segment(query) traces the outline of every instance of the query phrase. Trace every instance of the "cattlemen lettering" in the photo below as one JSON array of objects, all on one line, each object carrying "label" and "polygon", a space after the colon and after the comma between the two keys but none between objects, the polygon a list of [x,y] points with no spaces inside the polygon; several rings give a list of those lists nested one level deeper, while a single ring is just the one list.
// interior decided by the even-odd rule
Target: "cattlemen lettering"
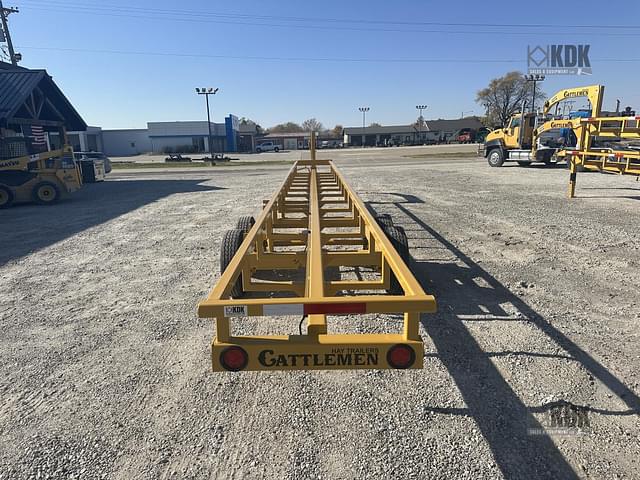
[{"label": "cattlemen lettering", "polygon": [[379,353],[357,353],[357,352],[313,354],[308,353],[304,354],[277,354],[272,350],[264,350],[259,353],[258,358],[260,364],[265,367],[317,367],[324,366],[328,367],[335,366],[378,366]]}]

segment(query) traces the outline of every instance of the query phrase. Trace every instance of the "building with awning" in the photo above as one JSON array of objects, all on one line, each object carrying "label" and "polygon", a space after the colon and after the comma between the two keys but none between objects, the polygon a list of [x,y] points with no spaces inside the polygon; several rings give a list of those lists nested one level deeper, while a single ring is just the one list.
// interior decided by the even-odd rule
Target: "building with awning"
[{"label": "building with awning", "polygon": [[458,131],[467,128],[476,130],[484,126],[478,117],[472,116],[458,119],[447,119],[427,120],[419,127],[417,123],[406,125],[385,126],[379,125],[373,125],[366,127],[347,127],[343,129],[344,144],[354,146],[382,146],[391,144],[398,145],[407,145],[429,143],[441,143],[445,142]]},{"label": "building with awning", "polygon": [[[25,145],[24,138],[29,139],[26,143],[27,153],[34,153],[58,148],[62,145],[64,132],[72,130],[79,131],[86,131],[87,125],[48,73],[44,70],[32,70],[0,62],[0,136],[3,150],[9,149],[11,143]],[[14,152],[3,152],[2,156],[11,155]],[[21,139],[21,142],[12,142],[11,139]]]}]

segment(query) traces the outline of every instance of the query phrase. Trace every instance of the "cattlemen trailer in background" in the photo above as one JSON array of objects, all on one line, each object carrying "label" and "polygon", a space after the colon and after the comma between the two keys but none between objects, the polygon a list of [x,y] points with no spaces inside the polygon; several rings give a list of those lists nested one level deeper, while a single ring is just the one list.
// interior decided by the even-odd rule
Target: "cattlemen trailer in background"
[{"label": "cattlemen trailer in background", "polygon": [[[214,371],[329,369],[357,369],[422,368],[423,345],[419,332],[420,315],[437,311],[434,296],[426,294],[407,266],[410,259],[407,238],[402,227],[394,226],[390,216],[373,217],[331,160],[316,160],[314,135],[311,142],[311,160],[295,162],[281,186],[266,204],[256,222],[252,217],[241,217],[236,228],[225,233],[221,247],[221,277],[208,298],[198,305],[199,317],[216,318],[216,335],[211,346]],[[405,315],[403,332],[360,334],[330,334],[328,317],[367,314],[400,314]],[[288,335],[237,336],[232,334],[232,318],[277,316],[288,317],[300,334]]]}]

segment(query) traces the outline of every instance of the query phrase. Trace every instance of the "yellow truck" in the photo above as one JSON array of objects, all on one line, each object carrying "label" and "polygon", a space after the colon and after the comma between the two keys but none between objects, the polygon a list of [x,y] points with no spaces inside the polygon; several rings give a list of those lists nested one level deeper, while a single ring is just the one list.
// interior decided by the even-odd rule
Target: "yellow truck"
[{"label": "yellow truck", "polygon": [[61,198],[79,189],[82,185],[82,178],[80,170],[74,160],[72,148],[68,146],[56,150],[34,153],[30,147],[28,138],[15,137],[10,139],[0,138],[0,208],[6,208],[15,203],[30,202],[47,205],[55,203]]},{"label": "yellow truck", "polygon": [[[557,106],[563,101],[585,96],[591,104],[590,117],[596,117],[600,115],[604,90],[604,85],[593,85],[561,90],[544,103],[542,112],[538,113],[522,111],[513,115],[506,126],[495,130],[488,134],[481,149],[480,154],[486,158],[491,167],[500,167],[507,161],[514,161],[523,166],[536,162],[547,164],[565,159],[565,150],[576,147],[576,143],[581,136],[581,130],[583,123],[580,118],[566,118],[556,113],[551,113],[552,108]],[[564,132],[565,136],[551,135],[555,133]]]}]

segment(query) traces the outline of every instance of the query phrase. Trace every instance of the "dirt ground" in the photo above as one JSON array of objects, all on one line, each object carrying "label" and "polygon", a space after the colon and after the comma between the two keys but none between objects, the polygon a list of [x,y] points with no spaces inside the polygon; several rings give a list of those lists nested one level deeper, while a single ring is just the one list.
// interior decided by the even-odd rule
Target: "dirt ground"
[{"label": "dirt ground", "polygon": [[[197,172],[116,173],[106,183],[90,185],[68,200],[51,207],[24,205],[1,211],[2,241],[0,264],[0,479],[44,478],[115,479],[229,478],[338,479],[356,478],[557,479],[640,478],[640,355],[638,347],[640,263],[640,185],[633,178],[579,173],[577,200],[564,199],[568,174],[564,168],[489,168],[484,161],[469,159],[368,159],[358,157],[338,162],[349,181],[374,210],[389,214],[408,232],[415,276],[439,302],[439,313],[422,317],[421,333],[425,343],[424,369],[411,371],[255,372],[213,374],[210,365],[211,321],[196,318],[195,308],[219,276],[218,258],[220,237],[241,215],[254,214],[283,178],[286,167],[243,167]],[[375,318],[330,319],[330,330],[368,331]],[[272,320],[268,327],[292,334],[298,326],[285,318]],[[552,422],[567,411],[583,425],[580,430]],[[260,319],[239,322],[244,332],[264,331]],[[384,327],[397,328],[398,319],[384,318]]]}]

